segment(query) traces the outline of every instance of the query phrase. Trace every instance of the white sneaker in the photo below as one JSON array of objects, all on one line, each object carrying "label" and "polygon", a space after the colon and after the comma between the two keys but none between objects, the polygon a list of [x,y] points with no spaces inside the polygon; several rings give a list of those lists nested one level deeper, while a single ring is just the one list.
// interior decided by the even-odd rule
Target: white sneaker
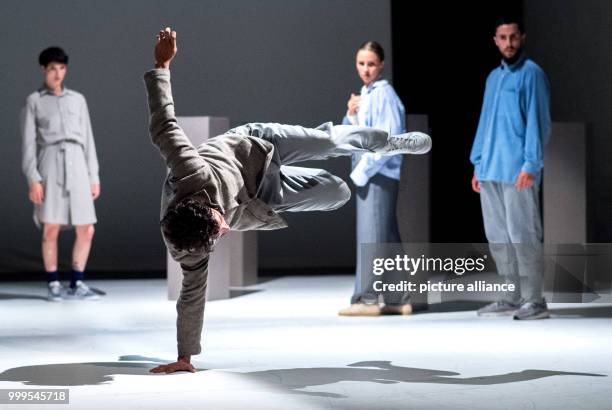
[{"label": "white sneaker", "polygon": [[71,288],[67,291],[69,295],[79,299],[88,300],[96,300],[100,297],[95,293],[82,281],[78,280],[76,284],[75,288]]},{"label": "white sneaker", "polygon": [[545,319],[550,317],[545,300],[542,300],[542,302],[538,303],[529,302],[522,305],[514,314],[513,318],[516,320],[530,320]]},{"label": "white sneaker", "polygon": [[421,132],[409,132],[403,134],[393,135],[388,138],[387,144],[380,153],[384,155],[409,154],[424,154],[430,151],[432,145],[432,141],[429,135]]},{"label": "white sneaker", "polygon": [[47,300],[53,302],[60,302],[63,300],[62,293],[65,290],[59,281],[53,281],[48,283],[48,293]]}]

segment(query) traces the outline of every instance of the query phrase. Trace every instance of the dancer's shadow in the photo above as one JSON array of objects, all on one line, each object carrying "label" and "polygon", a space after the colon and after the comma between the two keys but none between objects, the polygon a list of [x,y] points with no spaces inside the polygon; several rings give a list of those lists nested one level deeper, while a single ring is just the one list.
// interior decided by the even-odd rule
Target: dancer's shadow
[{"label": "dancer's shadow", "polygon": [[460,375],[459,373],[440,370],[415,368],[395,366],[388,361],[367,361],[350,364],[343,368],[302,368],[271,370],[243,373],[259,382],[285,390],[289,393],[332,398],[346,398],[347,396],[333,393],[305,391],[301,390],[308,387],[326,385],[345,381],[377,383],[381,384],[412,383],[426,383],[468,385],[489,385],[510,383],[537,379],[554,376],[577,376],[606,377],[606,375],[598,374],[543,370],[530,369],[517,372],[493,375],[472,377],[450,377]]},{"label": "dancer's shadow", "polygon": [[[133,355],[131,356],[121,356],[117,362],[66,363],[26,366],[13,368],[0,373],[0,381],[20,382],[26,385],[49,386],[73,386],[96,385],[113,382],[115,375],[124,375],[153,376],[149,370],[161,364],[166,364],[170,361]],[[206,369],[198,369],[199,372]]]},{"label": "dancer's shadow", "polygon": [[425,311],[424,309],[422,313],[448,313],[453,312],[474,311],[484,306],[490,302],[474,301],[442,301],[444,302],[428,304]]},{"label": "dancer's shadow", "polygon": [[[283,390],[288,393],[334,398],[343,398],[347,396],[326,392],[314,392],[301,390],[309,387],[327,385],[347,381],[385,384],[406,383],[427,383],[469,385],[486,385],[501,384],[525,381],[554,376],[579,376],[606,377],[606,375],[598,374],[543,370],[525,370],[517,372],[494,375],[461,378],[459,373],[441,370],[404,367],[392,365],[390,361],[369,361],[353,363],[345,367],[333,367],[276,369],[263,371],[239,373],[271,388]],[[18,367],[7,370],[0,374],[0,381],[20,382],[26,385],[51,386],[71,386],[94,385],[112,382],[115,375],[154,376],[148,372],[153,367],[168,362],[161,359],[132,355],[120,357],[118,362],[68,363]]]},{"label": "dancer's shadow", "polygon": [[46,301],[47,299],[46,297],[41,295],[21,294],[4,293],[0,293],[0,300],[13,300],[17,299],[28,300],[42,300]]}]

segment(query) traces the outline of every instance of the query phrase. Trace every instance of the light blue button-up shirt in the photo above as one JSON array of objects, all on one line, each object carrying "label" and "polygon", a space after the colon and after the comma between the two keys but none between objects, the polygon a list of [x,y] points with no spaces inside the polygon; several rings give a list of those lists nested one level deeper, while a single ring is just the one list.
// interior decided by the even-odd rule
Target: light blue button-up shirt
[{"label": "light blue button-up shirt", "polygon": [[475,168],[475,174],[479,181],[493,181],[514,184],[520,172],[523,171],[536,176],[538,182],[540,178],[540,172],[544,164],[544,149],[549,139],[551,126],[550,111],[550,85],[544,72],[534,61],[523,57],[510,66],[505,61],[488,75],[480,119],[471,152],[470,159]]},{"label": "light blue button-up shirt", "polygon": [[[400,99],[391,85],[384,79],[378,79],[367,87],[363,86],[361,90],[361,98],[357,116],[345,116],[342,124],[351,124],[381,129],[393,135],[405,132],[405,109]],[[353,160],[353,171],[350,177],[357,186],[364,186],[372,176],[378,173],[399,181],[402,159],[402,155],[387,156],[371,153],[365,154],[355,154]]]}]

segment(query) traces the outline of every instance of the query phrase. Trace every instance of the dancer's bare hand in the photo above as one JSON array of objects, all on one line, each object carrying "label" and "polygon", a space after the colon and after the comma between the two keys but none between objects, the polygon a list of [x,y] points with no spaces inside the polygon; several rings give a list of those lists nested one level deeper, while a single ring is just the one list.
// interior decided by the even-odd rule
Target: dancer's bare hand
[{"label": "dancer's bare hand", "polygon": [[42,204],[44,200],[44,193],[43,186],[41,182],[35,182],[30,185],[29,192],[29,198],[32,203],[38,205]]},{"label": "dancer's bare hand", "polygon": [[177,362],[172,363],[165,365],[161,365],[154,368],[149,371],[152,373],[164,373],[168,374],[173,373],[179,371],[186,371],[190,372],[195,373],[196,371],[195,367],[190,363],[190,359],[180,357]]},{"label": "dancer's bare hand", "polygon": [[347,104],[348,110],[348,114],[352,116],[352,115],[356,115],[359,107],[360,99],[360,95],[356,95],[353,93],[351,93],[351,96]]},{"label": "dancer's bare hand", "polygon": [[155,50],[155,68],[164,68],[169,69],[171,61],[177,52],[176,37],[176,31],[172,31],[170,27],[166,27],[165,29],[160,31],[156,37],[157,39]]}]

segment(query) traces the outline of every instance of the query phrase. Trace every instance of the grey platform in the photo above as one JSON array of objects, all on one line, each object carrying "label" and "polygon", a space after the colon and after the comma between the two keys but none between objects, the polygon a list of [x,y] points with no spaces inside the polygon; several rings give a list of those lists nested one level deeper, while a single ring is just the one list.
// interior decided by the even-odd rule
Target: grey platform
[{"label": "grey platform", "polygon": [[[209,262],[209,273],[207,289],[207,300],[224,299],[230,297],[230,286],[243,286],[253,284],[257,281],[257,232],[231,232],[222,238],[217,244]],[[182,116],[177,118],[179,124],[195,146],[202,144],[209,138],[222,134],[229,129],[229,120],[224,117],[211,117],[207,116],[191,117]],[[182,277],[181,267],[167,254],[168,299],[176,300],[180,293]]]}]

